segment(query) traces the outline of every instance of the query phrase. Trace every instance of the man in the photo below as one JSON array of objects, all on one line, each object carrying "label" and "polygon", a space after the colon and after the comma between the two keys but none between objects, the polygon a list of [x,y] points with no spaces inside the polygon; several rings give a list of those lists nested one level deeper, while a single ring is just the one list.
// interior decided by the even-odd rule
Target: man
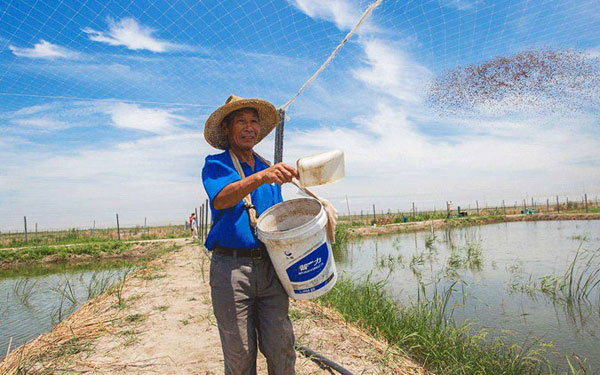
[{"label": "man", "polygon": [[270,166],[253,152],[253,147],[265,137],[278,124],[278,112],[271,103],[258,99],[246,99],[230,96],[224,105],[211,114],[205,124],[204,134],[207,142],[215,148],[225,150],[223,153],[207,156],[202,173],[203,183],[210,201],[213,223],[205,243],[206,248],[212,251],[210,274],[211,295],[221,340],[226,375],[256,375],[257,346],[266,357],[269,375],[293,375],[295,365],[294,338],[292,325],[288,315],[288,297],[278,279],[264,246],[258,239],[255,232],[256,217],[270,207],[282,201],[281,186],[299,175],[293,167],[280,163]]}]

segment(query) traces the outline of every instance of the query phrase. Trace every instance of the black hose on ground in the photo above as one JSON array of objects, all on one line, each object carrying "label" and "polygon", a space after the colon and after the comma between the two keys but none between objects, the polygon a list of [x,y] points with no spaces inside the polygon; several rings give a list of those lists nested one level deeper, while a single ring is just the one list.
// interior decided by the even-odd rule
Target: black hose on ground
[{"label": "black hose on ground", "polygon": [[327,358],[305,346],[299,345],[295,345],[295,349],[316,363],[322,368],[325,366],[330,369],[332,369],[343,375],[353,375],[353,373]]}]

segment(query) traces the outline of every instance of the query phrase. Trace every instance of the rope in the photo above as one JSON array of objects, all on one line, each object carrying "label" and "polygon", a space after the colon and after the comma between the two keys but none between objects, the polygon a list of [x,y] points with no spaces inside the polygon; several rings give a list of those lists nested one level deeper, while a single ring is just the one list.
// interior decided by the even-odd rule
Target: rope
[{"label": "rope", "polygon": [[111,98],[90,98],[71,96],[64,96],[42,95],[28,94],[12,93],[0,92],[0,96],[26,97],[39,98],[59,99],[72,100],[84,100],[88,101],[90,100],[109,101],[130,103],[151,104],[181,106],[212,108],[219,107],[219,105],[205,105],[189,103],[173,102],[142,101],[136,100],[119,99]]},{"label": "rope", "polygon": [[306,88],[327,66],[337,55],[342,48],[349,39],[358,29],[363,23],[370,15],[374,9],[380,5],[383,0],[377,0],[369,6],[362,15],[355,26],[354,26],[346,36],[338,45],[323,64],[321,66],[304,84],[296,94],[281,107],[282,110],[286,111],[287,109]]}]

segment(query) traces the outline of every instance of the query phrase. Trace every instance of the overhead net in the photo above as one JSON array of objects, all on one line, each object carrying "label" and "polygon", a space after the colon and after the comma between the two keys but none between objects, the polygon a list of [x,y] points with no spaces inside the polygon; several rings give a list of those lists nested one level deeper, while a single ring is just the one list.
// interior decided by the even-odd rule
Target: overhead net
[{"label": "overhead net", "polygon": [[[528,1],[437,0],[433,1],[383,0],[293,103],[289,101],[320,68],[373,2],[360,0],[134,1],[8,1],[0,3],[0,104],[2,160],[12,160],[0,168],[5,180],[1,191],[15,222],[21,211],[38,210],[58,201],[64,192],[76,185],[71,204],[47,209],[60,215],[71,213],[74,206],[94,210],[84,189],[102,186],[112,194],[96,191],[102,201],[113,199],[110,213],[123,206],[141,217],[146,201],[164,202],[153,208],[156,212],[178,212],[203,193],[197,183],[203,155],[212,151],[200,141],[205,117],[233,94],[243,97],[260,97],[287,108],[285,159],[290,160],[334,147],[346,149],[349,177],[340,190],[349,193],[353,211],[370,209],[373,202],[379,209],[407,209],[414,200],[427,207],[442,206],[452,192],[492,200],[522,200],[511,186],[510,169],[526,156],[540,179],[551,161],[539,156],[560,145],[560,135],[537,142],[539,133],[527,131],[521,137],[530,139],[530,155],[503,155],[491,161],[473,157],[468,163],[458,154],[465,149],[482,154],[491,148],[507,148],[499,141],[473,142],[473,132],[458,138],[462,126],[498,124],[498,119],[538,121],[555,122],[539,116],[560,115],[563,123],[592,124],[597,121],[600,43],[600,3],[594,0]],[[520,193],[580,193],[589,177],[583,169],[567,181],[559,181],[539,192],[540,180],[521,178]],[[581,159],[574,158],[573,152],[555,155],[554,163],[592,166],[599,164],[591,132],[581,138]],[[504,163],[492,166],[497,176],[504,173],[504,182],[494,183],[480,174],[473,178],[469,172],[484,170],[500,159]],[[344,208],[346,198],[333,188],[326,193]],[[184,198],[160,201],[165,188]],[[141,155],[141,148],[155,149],[160,156]],[[151,143],[173,144],[172,148],[157,148]],[[143,198],[139,189],[156,190]],[[158,177],[170,183],[155,187]],[[181,188],[181,184],[196,184],[194,188]],[[40,186],[50,186],[41,197]],[[441,180],[427,179],[435,173]],[[128,188],[111,189],[123,183]],[[261,145],[270,152],[272,145]]]}]

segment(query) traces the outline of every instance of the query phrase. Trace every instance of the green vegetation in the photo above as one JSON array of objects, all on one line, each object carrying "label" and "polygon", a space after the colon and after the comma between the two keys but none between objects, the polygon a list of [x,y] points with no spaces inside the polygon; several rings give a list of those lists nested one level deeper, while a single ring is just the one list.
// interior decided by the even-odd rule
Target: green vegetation
[{"label": "green vegetation", "polygon": [[[524,207],[520,205],[500,207],[479,207],[481,209],[461,207],[460,211],[465,213],[468,216],[458,217],[457,212],[457,206],[451,213],[450,219],[446,210],[416,211],[413,215],[413,211],[399,212],[377,212],[375,221],[372,212],[368,212],[358,215],[357,214],[341,216],[338,219],[338,223],[343,223],[353,227],[377,224],[382,225],[394,223],[413,222],[420,222],[439,219],[454,221],[459,226],[471,224],[476,221],[503,220],[506,215],[521,215]],[[568,204],[561,202],[559,212],[555,204],[546,205],[538,201],[534,207],[526,206],[527,209],[535,211],[535,214],[577,214],[586,213],[584,202],[569,201]],[[600,203],[590,200],[588,202],[588,213],[600,213]]]},{"label": "green vegetation", "polygon": [[86,352],[89,353],[93,350],[91,342],[86,342],[76,337],[60,345],[57,351],[50,354],[50,358],[59,358],[66,355],[73,355],[78,354],[82,352]]},{"label": "green vegetation", "polygon": [[448,276],[456,277],[458,274],[457,270],[467,268],[473,271],[481,271],[483,264],[483,255],[480,242],[472,241],[467,241],[465,246],[457,249],[453,249],[447,261],[447,267],[444,272]]},{"label": "green vegetation", "polygon": [[[452,318],[452,309],[450,301],[456,283],[440,294],[436,292],[432,298],[423,298],[418,302],[409,306],[399,306],[385,294],[383,282],[374,282],[367,278],[361,281],[354,281],[347,279],[339,280],[333,290],[319,299],[319,302],[338,310],[347,321],[355,323],[375,336],[385,339],[389,343],[406,352],[429,370],[439,375],[446,374],[506,374],[506,375],[555,373],[545,359],[545,351],[542,344],[522,346],[508,343],[501,337],[491,338],[488,330],[475,330],[469,325],[458,325]],[[572,373],[580,373],[578,369],[572,368]]]},{"label": "green vegetation", "polygon": [[17,280],[13,287],[13,294],[18,297],[20,303],[26,306],[29,306],[29,300],[35,289],[37,285],[37,281],[32,282],[30,278],[24,277]]},{"label": "green vegetation", "polygon": [[45,257],[50,255],[54,256],[57,261],[61,260],[65,260],[71,257],[79,255],[89,255],[95,257],[102,255],[119,254],[132,246],[133,242],[111,241],[104,241],[73,245],[57,246],[48,246],[28,247],[16,249],[6,249],[0,250],[0,263],[22,261],[29,262],[43,259]]},{"label": "green vegetation", "polygon": [[23,267],[44,263],[50,265],[50,269],[61,269],[55,264],[76,263],[95,263],[92,269],[107,268],[102,263],[107,261],[115,266],[123,265],[123,260],[117,262],[116,258],[126,258],[139,263],[150,260],[162,254],[179,248],[178,244],[165,242],[140,243],[113,240],[109,241],[70,245],[29,247],[9,249],[0,249],[0,279],[9,275],[18,276],[22,273],[27,275],[31,274],[36,275],[50,272],[42,267],[29,269]]},{"label": "green vegetation", "polygon": [[125,321],[129,323],[138,323],[143,322],[146,318],[146,316],[142,314],[136,313],[137,314],[132,314],[125,317]]},{"label": "green vegetation", "polygon": [[[24,233],[4,233],[0,234],[0,249],[5,248],[9,248],[35,246],[78,244],[102,242],[117,240],[118,234],[116,228],[88,230],[83,230],[75,228],[62,231],[48,231],[36,233],[29,232],[27,244],[25,241],[25,237]],[[140,226],[120,229],[120,237],[122,241],[134,241],[167,238],[182,238],[189,237],[190,233],[182,225],[169,226],[149,227],[145,229]]]},{"label": "green vegetation", "polygon": [[[522,281],[522,275],[518,273],[519,269],[517,265],[511,269],[515,280],[511,281],[510,288],[513,291],[517,291],[531,295],[539,293],[551,298],[555,302],[560,302],[569,305],[588,302],[594,291],[600,290],[600,249],[589,251],[582,250],[580,245],[573,259],[564,273],[559,275],[546,275],[535,279],[530,274],[526,282]],[[600,291],[598,295],[600,299]]]}]

